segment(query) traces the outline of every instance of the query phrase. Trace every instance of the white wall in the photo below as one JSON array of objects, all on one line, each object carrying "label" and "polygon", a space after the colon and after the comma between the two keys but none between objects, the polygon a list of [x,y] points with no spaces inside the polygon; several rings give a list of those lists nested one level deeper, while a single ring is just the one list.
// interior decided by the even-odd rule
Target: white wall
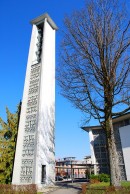
[{"label": "white wall", "polygon": [[35,165],[36,170],[35,179],[35,183],[39,185],[41,181],[41,165],[46,165],[46,184],[53,184],[55,180],[55,157],[54,150],[55,152],[54,145],[54,135],[55,113],[55,32],[45,19],[44,25],[43,38],[43,44],[41,62],[42,63],[41,72],[40,94],[39,105],[38,120],[37,149],[37,153]]},{"label": "white wall", "polygon": [[130,125],[129,125],[119,128],[120,135],[122,147],[124,158],[125,167],[126,171],[127,180],[130,181]]},{"label": "white wall", "polygon": [[33,25],[32,34],[30,43],[30,47],[29,52],[27,66],[25,80],[23,95],[21,111],[20,118],[18,133],[16,148],[15,158],[14,165],[12,181],[12,184],[20,184],[20,177],[21,165],[22,155],[23,145],[24,131],[26,115],[27,102],[28,98],[29,83],[30,77],[31,67],[35,54],[36,41],[37,33],[37,29],[35,25]]},{"label": "white wall", "polygon": [[[54,137],[55,115],[55,31],[48,23],[46,18],[44,22],[43,35],[42,53],[41,60],[41,72],[39,94],[39,102],[37,116],[37,128],[35,136],[35,152],[33,166],[32,182],[41,187],[41,173],[42,165],[46,165],[46,181],[45,185],[53,184],[55,180],[55,160]],[[32,35],[31,40],[28,60],[26,74],[24,89],[23,96],[21,113],[20,120],[17,143],[15,160],[13,174],[13,179],[12,184],[21,184],[20,180],[22,155],[23,145],[23,139],[25,132],[24,133],[26,114],[26,110],[27,106],[28,96],[30,77],[31,65],[35,63],[36,59],[36,47],[37,37],[38,33],[36,25],[33,25]]]},{"label": "white wall", "polygon": [[90,144],[91,156],[92,164],[94,164],[94,174],[97,174],[97,168],[95,155],[94,150],[94,140],[92,132],[92,130],[89,130],[89,134]]}]

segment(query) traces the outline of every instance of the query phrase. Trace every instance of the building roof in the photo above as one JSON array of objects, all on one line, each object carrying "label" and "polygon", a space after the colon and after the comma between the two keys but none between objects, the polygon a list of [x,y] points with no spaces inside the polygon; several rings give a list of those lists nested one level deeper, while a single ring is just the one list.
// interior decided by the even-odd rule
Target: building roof
[{"label": "building roof", "polygon": [[63,157],[65,158],[60,158],[55,161],[58,162],[65,162],[72,161],[76,161],[75,158],[77,157]]},{"label": "building roof", "polygon": [[85,156],[84,159],[91,159],[91,155],[87,155],[89,156]]},{"label": "building roof", "polygon": [[[130,112],[127,113],[117,117],[115,117],[111,120],[113,120],[113,124],[119,122],[123,120],[130,119]],[[99,125],[95,126],[86,126],[88,127],[84,126],[86,127],[81,127],[82,129],[88,132],[89,132],[90,128],[92,130],[102,129],[103,128]]]},{"label": "building roof", "polygon": [[87,127],[81,127],[82,129],[88,132],[89,132],[90,128],[92,130],[98,129],[102,129],[102,127],[100,126],[89,126]]},{"label": "building roof", "polygon": [[44,14],[30,21],[31,24],[34,25],[32,24],[38,25],[42,24],[44,22],[45,18],[46,18],[51,27],[55,30],[58,30],[58,28],[54,22],[48,14],[49,13],[44,13]]}]

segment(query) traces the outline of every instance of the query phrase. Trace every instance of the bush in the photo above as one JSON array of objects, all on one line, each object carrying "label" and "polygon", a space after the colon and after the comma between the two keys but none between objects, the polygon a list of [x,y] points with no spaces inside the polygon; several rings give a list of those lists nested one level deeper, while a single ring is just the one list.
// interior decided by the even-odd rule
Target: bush
[{"label": "bush", "polygon": [[90,174],[90,183],[93,183],[91,184],[96,183],[101,182],[99,180],[99,176],[97,175],[92,174],[91,176]]},{"label": "bush", "polygon": [[35,184],[27,185],[14,185],[4,184],[0,184],[0,194],[37,194],[37,189]]},{"label": "bush", "polygon": [[103,174],[94,175],[90,175],[90,180],[92,183],[100,181],[98,182],[110,182],[110,175],[102,173]]},{"label": "bush", "polygon": [[97,179],[98,180],[99,175],[96,175],[92,174],[91,176],[90,174],[90,179],[95,179],[93,180]]},{"label": "bush", "polygon": [[97,175],[99,176],[99,181],[102,182],[110,182],[110,175],[102,173],[102,174]]}]

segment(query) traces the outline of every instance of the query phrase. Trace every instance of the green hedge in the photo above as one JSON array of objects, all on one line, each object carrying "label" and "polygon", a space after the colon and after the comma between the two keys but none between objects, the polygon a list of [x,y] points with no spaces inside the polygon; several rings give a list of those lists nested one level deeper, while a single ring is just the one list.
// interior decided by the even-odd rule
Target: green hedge
[{"label": "green hedge", "polygon": [[103,174],[93,175],[94,174],[90,175],[90,180],[97,180],[101,182],[110,182],[110,175],[102,173]]},{"label": "green hedge", "polygon": [[0,184],[0,194],[37,194],[37,186],[35,184],[25,185],[18,185],[4,184]]}]

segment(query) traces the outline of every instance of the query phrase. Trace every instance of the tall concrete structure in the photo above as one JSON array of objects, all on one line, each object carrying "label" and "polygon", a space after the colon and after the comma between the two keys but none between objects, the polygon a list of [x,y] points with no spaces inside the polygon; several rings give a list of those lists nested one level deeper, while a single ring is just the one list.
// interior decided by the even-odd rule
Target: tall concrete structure
[{"label": "tall concrete structure", "polygon": [[[54,139],[55,110],[55,32],[57,29],[56,25],[49,16],[48,14],[45,14],[31,21],[32,27],[32,33],[29,52],[27,66],[25,81],[22,104],[17,142],[13,174],[12,184],[36,184],[40,187],[41,186],[53,184],[55,180],[55,162]],[[24,42],[24,36],[23,39]]]}]

